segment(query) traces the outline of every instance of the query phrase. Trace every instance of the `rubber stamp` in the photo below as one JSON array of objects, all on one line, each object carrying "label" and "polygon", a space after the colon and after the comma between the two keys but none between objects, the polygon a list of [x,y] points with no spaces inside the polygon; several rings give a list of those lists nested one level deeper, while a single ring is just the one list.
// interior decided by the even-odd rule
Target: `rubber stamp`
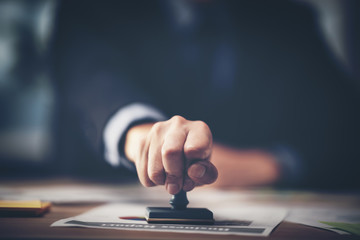
[{"label": "rubber stamp", "polygon": [[184,224],[189,224],[210,225],[214,224],[213,213],[209,210],[205,208],[186,208],[189,202],[185,191],[181,190],[178,194],[172,196],[169,202],[172,207],[147,207],[145,217],[148,223],[177,224],[175,223]]}]

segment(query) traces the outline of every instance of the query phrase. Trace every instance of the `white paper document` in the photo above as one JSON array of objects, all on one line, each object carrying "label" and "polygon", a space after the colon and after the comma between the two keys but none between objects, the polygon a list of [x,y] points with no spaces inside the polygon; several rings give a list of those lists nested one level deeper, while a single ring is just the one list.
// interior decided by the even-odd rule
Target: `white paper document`
[{"label": "white paper document", "polygon": [[240,206],[238,207],[219,207],[209,209],[214,213],[215,225],[198,225],[176,224],[148,224],[144,218],[146,206],[141,204],[110,203],[96,208],[78,216],[60,220],[50,225],[53,227],[68,227],[75,226],[79,227],[96,228],[113,229],[137,231],[155,231],[172,232],[214,234],[238,235],[259,236],[268,236],[271,232],[285,217],[287,212],[284,208],[272,207]]}]

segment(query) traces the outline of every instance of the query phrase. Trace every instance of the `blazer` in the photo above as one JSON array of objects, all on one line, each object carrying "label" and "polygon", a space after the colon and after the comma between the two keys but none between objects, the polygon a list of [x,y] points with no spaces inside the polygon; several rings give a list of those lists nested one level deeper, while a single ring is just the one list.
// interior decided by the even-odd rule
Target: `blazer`
[{"label": "blazer", "polygon": [[[204,120],[213,132],[214,140],[240,148],[261,148],[274,152],[281,148],[287,148],[299,162],[303,174],[297,186],[325,187],[355,187],[354,179],[358,179],[356,168],[360,117],[359,112],[360,103],[358,90],[334,60],[322,38],[316,20],[316,15],[308,5],[287,1],[137,1],[80,1],[60,1],[57,17],[53,46],[53,65],[61,108],[66,112],[66,122],[76,130],[81,129],[82,138],[87,139],[92,149],[103,155],[102,133],[107,123],[116,111],[132,103],[145,103],[157,109],[169,117],[178,114],[192,120]],[[69,129],[64,123],[65,132]]]}]

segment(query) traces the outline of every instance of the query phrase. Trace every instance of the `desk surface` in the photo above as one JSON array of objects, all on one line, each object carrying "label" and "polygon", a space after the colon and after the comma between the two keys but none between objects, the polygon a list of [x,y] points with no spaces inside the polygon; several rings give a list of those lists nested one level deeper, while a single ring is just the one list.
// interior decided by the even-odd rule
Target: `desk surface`
[{"label": "desk surface", "polygon": [[[224,236],[219,235],[189,234],[181,233],[143,232],[119,230],[99,229],[71,228],[51,228],[50,224],[60,219],[71,217],[82,213],[101,204],[87,202],[89,203],[53,204],[51,211],[42,217],[28,217],[24,218],[14,217],[0,217],[0,238],[3,239],[185,239],[224,239]],[[303,225],[286,222],[282,222],[271,234],[268,238],[271,239],[358,239],[358,237],[350,235],[340,235],[336,233]],[[341,204],[358,204],[358,197],[346,196]],[[226,239],[264,239],[264,237],[230,236],[226,236]],[[3,183],[0,186],[4,187],[19,188],[19,186],[35,186],[28,183],[24,185]],[[322,201],[320,196],[316,196],[317,201]],[[298,201],[308,201],[300,198]],[[338,197],[335,202],[342,198]]]}]

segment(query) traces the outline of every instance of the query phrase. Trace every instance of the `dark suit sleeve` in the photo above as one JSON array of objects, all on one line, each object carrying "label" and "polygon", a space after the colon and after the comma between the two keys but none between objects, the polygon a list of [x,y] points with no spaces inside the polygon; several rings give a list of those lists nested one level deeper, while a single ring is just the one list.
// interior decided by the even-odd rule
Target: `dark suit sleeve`
[{"label": "dark suit sleeve", "polygon": [[[103,132],[107,123],[119,110],[135,102],[144,103],[150,106],[154,104],[134,77],[137,70],[137,64],[131,53],[131,38],[126,35],[131,30],[132,12],[125,12],[128,7],[123,4],[110,1],[101,3],[93,1],[62,1],[58,7],[53,45],[54,53],[54,70],[59,98],[62,108],[72,109],[66,113],[72,115],[71,119],[77,122],[89,143],[99,153],[103,156]],[[142,119],[136,118],[136,121],[142,120],[155,121],[160,119],[155,117],[145,117]],[[127,126],[132,124],[129,118]]]}]

